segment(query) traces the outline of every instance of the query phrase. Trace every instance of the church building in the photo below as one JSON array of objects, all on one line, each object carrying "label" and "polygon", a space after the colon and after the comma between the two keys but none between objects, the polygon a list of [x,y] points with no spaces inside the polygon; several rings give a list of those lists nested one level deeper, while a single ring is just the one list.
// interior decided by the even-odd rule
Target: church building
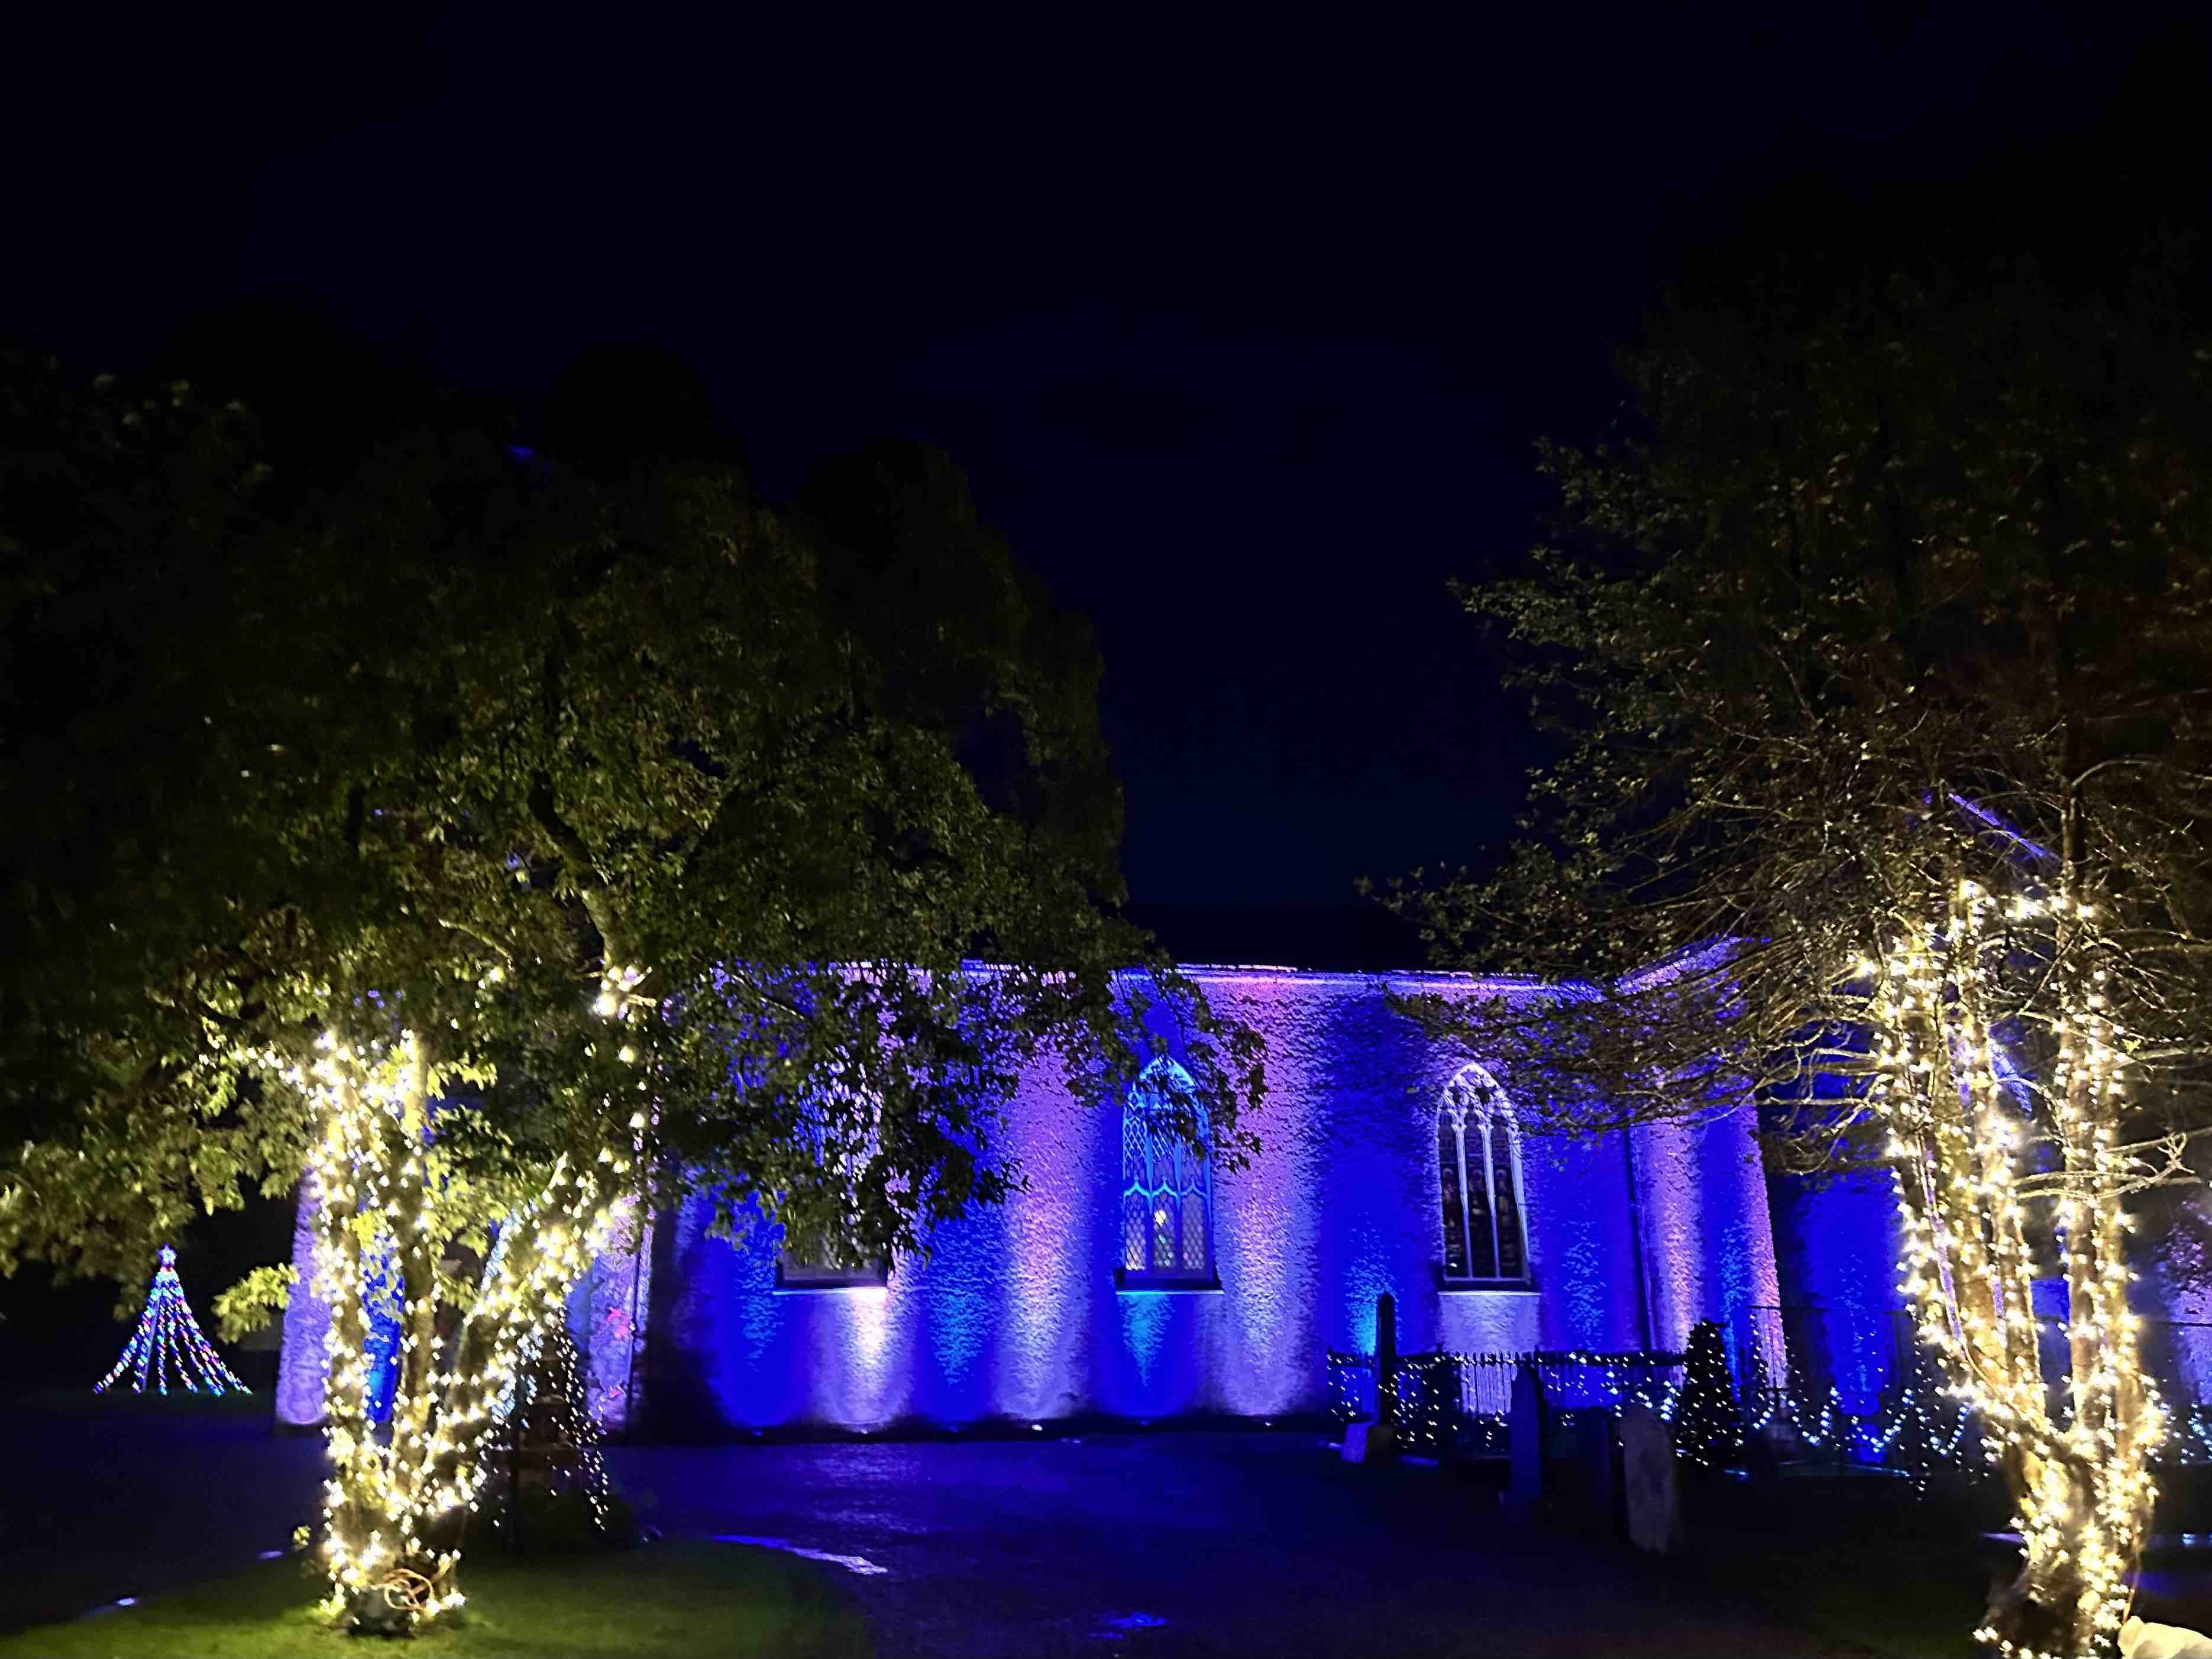
[{"label": "church building", "polygon": [[[1748,1110],[1579,1140],[1524,1133],[1511,1092],[1480,1063],[1434,1041],[1389,1006],[1389,992],[1516,997],[1547,994],[1534,982],[1432,973],[1374,974],[1205,965],[1187,969],[1217,1010],[1263,1035],[1269,1096],[1248,1121],[1261,1145],[1246,1169],[1218,1170],[1154,1121],[1141,1086],[1116,1110],[1079,1106],[1048,1067],[1024,1079],[1006,1109],[1000,1144],[1028,1179],[1009,1200],[937,1229],[929,1256],[855,1274],[782,1261],[771,1244],[709,1238],[701,1202],[648,1218],[635,1249],[602,1256],[571,1301],[570,1321],[589,1359],[594,1403],[610,1430],[695,1436],[814,1427],[860,1430],[1097,1419],[1138,1423],[1317,1415],[1329,1409],[1328,1353],[1373,1350],[1378,1293],[1394,1296],[1399,1349],[1510,1356],[1534,1350],[1680,1351],[1695,1322],[1720,1321],[1742,1368],[1753,1357],[1779,1376],[1784,1306],[1804,1310],[1790,1336],[1832,1352],[1789,1354],[1802,1375],[1856,1392],[1881,1388],[1894,1365],[1895,1224],[1888,1193],[1870,1179],[1814,1189],[1765,1173]],[[303,1213],[297,1244],[303,1285],[286,1317],[277,1414],[296,1425],[319,1419],[327,1310],[307,1293],[312,1231]]]}]

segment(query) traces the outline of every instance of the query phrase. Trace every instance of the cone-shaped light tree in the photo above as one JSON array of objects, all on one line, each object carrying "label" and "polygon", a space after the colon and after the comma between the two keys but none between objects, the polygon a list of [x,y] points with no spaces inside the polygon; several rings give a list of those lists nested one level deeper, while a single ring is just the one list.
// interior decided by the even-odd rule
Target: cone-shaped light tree
[{"label": "cone-shaped light tree", "polygon": [[174,1249],[166,1243],[160,1248],[157,1267],[141,1317],[115,1366],[94,1387],[94,1393],[103,1393],[127,1374],[133,1391],[143,1394],[150,1380],[161,1395],[167,1395],[172,1376],[188,1392],[219,1395],[230,1391],[251,1392],[222,1360],[202,1333],[176,1272]]},{"label": "cone-shaped light tree", "polygon": [[[1236,1113],[1258,1086],[1256,1042],[1212,1021],[1194,990],[1117,917],[1117,797],[1096,721],[1096,655],[975,517],[957,473],[928,452],[889,449],[824,471],[793,513],[769,510],[732,465],[644,456],[531,457],[434,400],[380,424],[353,410],[273,409],[267,425],[178,389],[138,398],[17,362],[0,402],[0,535],[15,562],[0,595],[0,864],[9,870],[0,929],[25,944],[0,966],[0,1108],[17,1130],[0,1166],[0,1270],[28,1255],[113,1273],[198,1209],[304,1188],[319,1217],[313,1288],[332,1305],[324,1554],[334,1616],[366,1626],[418,1626],[460,1600],[455,1571],[487,1444],[547,1323],[623,1206],[708,1194],[723,1231],[779,1225],[800,1246],[863,1261],[925,1249],[934,1223],[1004,1197],[1020,1176],[998,1152],[997,1115],[1023,1066],[1057,1062],[1084,1099],[1113,1097],[1150,1059],[1132,1004],[1174,1003],[1190,1036],[1188,1066],[1227,1159],[1246,1144]],[[397,1282],[400,1332],[389,1423],[373,1420],[367,1299]],[[291,1287],[272,1267],[221,1298],[234,1323],[280,1306]],[[389,437],[313,443],[318,429]]]},{"label": "cone-shaped light tree", "polygon": [[516,1394],[495,1434],[491,1459],[495,1468],[484,1502],[495,1527],[507,1530],[510,1545],[528,1548],[541,1517],[553,1520],[562,1504],[576,1510],[562,1522],[558,1540],[565,1544],[586,1529],[605,1537],[611,1529],[610,1483],[597,1419],[590,1410],[582,1379],[583,1358],[564,1319],[557,1318],[544,1328],[521,1370]]},{"label": "cone-shaped light tree", "polygon": [[[1886,1169],[1896,1184],[1905,1245],[1899,1280],[1947,1386],[1972,1409],[2018,1506],[2021,1572],[1993,1601],[1983,1638],[2008,1655],[2104,1652],[2118,1631],[2154,1495],[2146,1462],[2162,1431],[2128,1300],[2127,1231],[2149,1187],[2185,1181],[2207,1121],[2212,875],[2196,829],[2212,810],[2212,352],[2156,276],[2092,299],[2011,271],[1893,275],[1803,263],[1660,316],[1631,367],[1643,435],[1589,452],[1550,452],[1565,507],[1532,574],[1466,589],[1469,608],[1505,637],[1561,747],[1534,781],[1529,839],[1488,878],[1426,874],[1396,890],[1451,963],[1596,975],[1544,1010],[1406,1004],[1517,1074],[1529,1118],[1580,1131],[1754,1107],[1784,1167]],[[2065,1366],[2045,1372],[2031,1285],[2059,1277],[2069,1286]]]}]

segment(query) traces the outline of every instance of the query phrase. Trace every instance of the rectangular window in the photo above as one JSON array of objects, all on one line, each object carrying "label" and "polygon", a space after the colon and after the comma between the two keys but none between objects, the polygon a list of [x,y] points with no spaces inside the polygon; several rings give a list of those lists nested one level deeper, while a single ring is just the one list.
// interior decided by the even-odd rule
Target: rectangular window
[{"label": "rectangular window", "polygon": [[1437,1113],[1438,1162],[1442,1194],[1445,1276],[1462,1279],[1470,1276],[1466,1209],[1461,1199],[1464,1183],[1459,1132],[1448,1112]]},{"label": "rectangular window", "polygon": [[1525,1239],[1522,1221],[1517,1167],[1510,1141],[1509,1127],[1501,1121],[1493,1121],[1490,1127],[1492,1183],[1495,1195],[1499,1277],[1517,1279],[1526,1276]]},{"label": "rectangular window", "polygon": [[781,1290],[823,1290],[881,1286],[887,1284],[891,1264],[887,1261],[858,1266],[842,1266],[788,1249],[779,1251],[777,1287]]},{"label": "rectangular window", "polygon": [[1468,1178],[1468,1204],[1472,1247],[1469,1277],[1476,1279],[1493,1279],[1498,1276],[1492,1201],[1482,1137],[1477,1133],[1471,1146],[1462,1137],[1462,1155]]}]

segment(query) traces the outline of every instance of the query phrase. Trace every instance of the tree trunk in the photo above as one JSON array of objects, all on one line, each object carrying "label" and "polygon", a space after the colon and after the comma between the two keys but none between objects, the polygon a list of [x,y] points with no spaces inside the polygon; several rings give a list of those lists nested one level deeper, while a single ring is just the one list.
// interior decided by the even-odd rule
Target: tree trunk
[{"label": "tree trunk", "polygon": [[[336,1472],[326,1487],[325,1558],[331,1587],[325,1610],[357,1631],[416,1630],[463,1600],[456,1584],[461,1534],[483,1477],[482,1452],[511,1396],[534,1332],[561,1311],[568,1290],[587,1265],[611,1207],[594,1176],[558,1162],[536,1199],[504,1220],[477,1297],[459,1321],[447,1370],[440,1368],[438,1262],[458,1224],[440,1214],[441,1186],[430,1134],[430,1066],[411,1036],[386,1051],[363,1054],[332,1042],[314,1073],[326,1111],[325,1135],[313,1164],[319,1201],[316,1277],[333,1310],[325,1430]],[[387,1425],[372,1423],[365,1297],[376,1267],[387,1258],[399,1281],[400,1331],[395,1388]]]},{"label": "tree trunk", "polygon": [[1907,1250],[1905,1289],[1948,1382],[1978,1414],[1984,1438],[2016,1504],[2023,1558],[2017,1579],[1994,1596],[1980,1637],[2016,1659],[2102,1652],[2118,1629],[2148,1515],[2150,1492],[2143,1463],[2159,1426],[2135,1364],[2133,1322],[2125,1307],[2121,1197],[2125,1187],[2112,1150],[2120,1060],[2087,949],[2091,911],[2079,901],[2077,863],[2068,858],[2055,899],[2013,898],[2008,919],[2017,926],[2050,915],[2046,945],[2058,1053],[2044,1094],[2053,1103],[2058,1152],[2057,1234],[2069,1284],[2070,1420],[2054,1421],[2040,1362],[2020,1152],[2030,1142],[2028,1114],[2012,1099],[1997,1065],[1990,981],[2002,958],[2023,948],[1996,899],[1962,877],[1959,860],[1947,860],[1926,916],[1892,943],[1872,1005],[1878,1069],[1872,1099],[1891,1127]]}]

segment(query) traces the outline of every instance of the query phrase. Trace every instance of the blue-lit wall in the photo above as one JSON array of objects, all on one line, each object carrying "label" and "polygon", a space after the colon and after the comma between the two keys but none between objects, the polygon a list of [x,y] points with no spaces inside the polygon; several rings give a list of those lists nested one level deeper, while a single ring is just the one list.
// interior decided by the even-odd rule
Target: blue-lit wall
[{"label": "blue-lit wall", "polygon": [[[1192,969],[1217,1006],[1265,1037],[1271,1098],[1253,1121],[1263,1148],[1249,1170],[1216,1177],[1217,1292],[1117,1291],[1121,1128],[1115,1111],[1079,1109],[1048,1071],[1027,1078],[1009,1110],[1006,1146],[1029,1174],[1029,1190],[940,1231],[933,1259],[902,1262],[881,1289],[777,1292],[772,1254],[705,1238],[698,1208],[623,1226],[571,1298],[571,1325],[590,1358],[592,1404],[611,1429],[734,1431],[784,1425],[1034,1420],[1096,1412],[1144,1421],[1205,1413],[1261,1417],[1327,1409],[1324,1357],[1328,1349],[1371,1350],[1376,1293],[1395,1295],[1401,1351],[1679,1348],[1694,1321],[1710,1316],[1778,1363],[1781,1334],[1802,1394],[1865,1413],[1900,1379],[1897,1213],[1887,1173],[1854,1173],[1817,1182],[1764,1175],[1746,1118],[1642,1127],[1595,1145],[1526,1139],[1522,1163],[1534,1291],[1446,1291],[1438,1282],[1441,1224],[1432,1139],[1437,1103],[1460,1060],[1389,1012],[1382,987],[1365,975]],[[2212,1398],[2212,1211],[2194,1191],[2147,1195],[2138,1238],[2145,1352],[2170,1388]],[[308,1425],[321,1416],[327,1310],[313,1293],[313,1212],[303,1201],[294,1249],[302,1282],[286,1312],[276,1412],[285,1423]],[[1404,975],[1394,986],[1448,994],[1512,994],[1513,987],[1445,975]]]},{"label": "blue-lit wall", "polygon": [[[867,1427],[908,1420],[1040,1419],[1094,1412],[1142,1421],[1205,1413],[1258,1417],[1326,1410],[1325,1352],[1372,1347],[1376,1293],[1396,1297],[1401,1348],[1511,1352],[1537,1346],[1618,1350],[1681,1343],[1690,1322],[1778,1300],[1765,1188],[1750,1132],[1740,1120],[1639,1133],[1632,1164],[1619,1137],[1594,1146],[1530,1138],[1522,1151],[1534,1291],[1445,1291],[1437,1282],[1441,1228],[1433,1135],[1437,1100],[1461,1060],[1389,1012],[1381,987],[1365,976],[1255,969],[1192,969],[1219,1011],[1252,1024],[1267,1039],[1269,1102],[1252,1121],[1263,1148],[1248,1170],[1215,1178],[1216,1291],[1117,1291],[1121,1128],[1115,1111],[1079,1109],[1048,1070],[1027,1078],[1011,1107],[1003,1145],[1030,1176],[1026,1193],[938,1232],[929,1261],[901,1262],[883,1288],[777,1291],[773,1249],[707,1238],[697,1205],[662,1218],[654,1265],[643,1423],[677,1418],[732,1430],[808,1423]],[[1473,981],[1421,975],[1421,989],[1474,991]]]},{"label": "blue-lit wall", "polygon": [[1832,1385],[1848,1411],[1869,1413],[1910,1362],[1909,1337],[1898,1315],[1905,1304],[1899,1285],[1900,1226],[1893,1178],[1887,1170],[1844,1173],[1816,1180],[1778,1175],[1770,1182],[1779,1285],[1789,1313],[1790,1355],[1800,1370],[1797,1386],[1818,1402]]},{"label": "blue-lit wall", "polygon": [[[1269,1101],[1251,1120],[1262,1147],[1249,1168],[1214,1180],[1217,1291],[1117,1290],[1121,1139],[1117,1111],[1079,1109],[1048,1067],[1027,1077],[1009,1107],[1003,1146],[1028,1174],[1028,1190],[939,1231],[930,1260],[902,1261],[883,1288],[777,1291],[773,1251],[707,1238],[699,1205],[660,1217],[605,1254],[571,1300],[571,1323],[591,1358],[594,1403],[611,1425],[732,1431],[779,1425],[1034,1420],[1097,1412],[1139,1421],[1205,1413],[1259,1417],[1327,1410],[1326,1352],[1372,1349],[1377,1293],[1396,1297],[1401,1351],[1678,1348],[1698,1318],[1729,1322],[1780,1299],[1766,1194],[1750,1128],[1741,1117],[1642,1129],[1595,1144],[1526,1138],[1522,1170],[1533,1291],[1446,1291],[1440,1284],[1441,1221],[1434,1114],[1461,1056],[1389,1012],[1382,986],[1365,975],[1204,968],[1190,969],[1220,1012],[1248,1023],[1266,1039]],[[278,1417],[306,1424],[319,1416],[327,1313],[304,1285],[287,1315]],[[1405,975],[1394,986],[1451,994],[1516,994],[1516,988],[1448,975]],[[312,1246],[304,1206],[296,1258],[311,1273]]]}]

